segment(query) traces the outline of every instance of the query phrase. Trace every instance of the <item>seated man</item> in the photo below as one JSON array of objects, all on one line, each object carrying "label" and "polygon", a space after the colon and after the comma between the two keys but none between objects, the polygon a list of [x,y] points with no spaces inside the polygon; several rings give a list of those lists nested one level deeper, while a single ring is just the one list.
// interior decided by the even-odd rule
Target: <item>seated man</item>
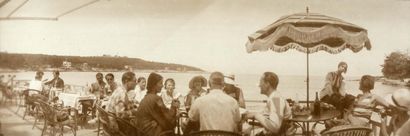
[{"label": "seated man", "polygon": [[410,127],[409,120],[410,114],[409,116],[410,110],[410,91],[408,88],[404,88],[395,91],[390,95],[385,96],[385,100],[389,103],[392,110],[391,114],[392,113],[390,122],[387,126],[386,121],[386,119],[383,119],[381,125],[382,123],[381,130],[381,135],[387,136],[393,133],[396,136],[408,136],[410,133]]},{"label": "seated man", "polygon": [[109,74],[106,74],[105,78],[107,82],[107,85],[106,83],[104,94],[105,92],[105,99],[107,99],[111,96],[114,91],[115,90],[117,89],[120,84],[121,83],[117,83],[115,80],[115,78],[113,74],[111,73],[107,73]]},{"label": "seated man", "polygon": [[[122,86],[118,86],[110,98],[108,104],[106,108],[106,111],[115,115],[120,118],[125,118],[130,116],[134,114],[133,111],[135,111],[135,109],[133,109],[132,103],[130,100],[129,92],[130,92],[135,89],[136,83],[135,73],[131,72],[127,72],[122,75]],[[111,127],[115,129],[118,129],[118,124],[114,123],[111,123]],[[116,122],[114,118],[110,118],[111,122]],[[132,98],[136,96],[131,96]]]},{"label": "seated man", "polygon": [[45,85],[49,85],[53,88],[64,89],[64,79],[63,81],[60,77],[60,73],[59,71],[55,71],[53,72],[53,76],[54,78],[50,81],[46,82]]},{"label": "seated man", "polygon": [[41,95],[44,88],[44,84],[42,80],[42,78],[44,74],[42,71],[40,71],[36,72],[36,74],[35,79],[29,82],[28,93],[28,95],[34,98],[44,100],[42,101],[47,101],[48,98],[42,95]]},{"label": "seated man", "polygon": [[267,103],[263,112],[261,113],[252,113],[250,112],[246,113],[246,118],[249,119],[254,119],[258,121],[264,127],[264,131],[262,133],[269,135],[273,135],[282,134],[286,132],[284,125],[282,125],[284,119],[287,119],[291,117],[291,109],[285,99],[282,98],[275,95],[276,90],[279,82],[278,76],[275,73],[271,72],[265,72],[262,77],[261,77],[259,86],[261,91],[260,93],[265,95],[268,96]]},{"label": "seated man", "polygon": [[218,72],[213,72],[210,76],[210,86],[211,90],[207,95],[197,98],[191,106],[191,108],[188,113],[190,121],[200,121],[200,130],[221,130],[225,131],[238,132],[238,125],[241,121],[238,104],[236,100],[222,91],[224,84],[224,77],[222,73]]},{"label": "seated man", "polygon": [[103,74],[101,73],[97,73],[96,76],[96,82],[91,84],[91,86],[89,90],[89,94],[90,93],[96,97],[96,98],[101,99],[99,98],[104,98],[105,92],[105,88],[106,84],[103,80]]},{"label": "seated man", "polygon": [[111,96],[107,106],[107,111],[113,113],[118,116],[121,117],[129,115],[131,115],[131,111],[133,110],[134,106],[132,100],[135,96],[129,96],[131,92],[135,89],[136,84],[136,80],[135,75],[133,72],[127,72],[123,74],[122,79],[122,86],[117,87],[117,88]]}]

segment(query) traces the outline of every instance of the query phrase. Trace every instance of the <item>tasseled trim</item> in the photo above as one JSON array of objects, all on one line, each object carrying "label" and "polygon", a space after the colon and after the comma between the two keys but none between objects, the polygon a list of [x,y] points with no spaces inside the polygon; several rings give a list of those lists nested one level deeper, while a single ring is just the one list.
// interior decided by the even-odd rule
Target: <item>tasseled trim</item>
[{"label": "tasseled trim", "polygon": [[[352,32],[348,32],[340,28],[330,24],[319,28],[313,28],[308,30],[298,28],[290,24],[283,24],[276,29],[273,33],[261,39],[249,40],[247,44],[247,51],[250,52],[258,50],[262,50],[262,51],[270,49],[277,52],[281,52],[285,51],[289,49],[295,49],[302,52],[306,53],[307,49],[307,45],[312,46],[309,49],[309,53],[318,52],[316,51],[323,50],[333,54],[339,53],[346,48],[350,49],[354,52],[358,52],[365,46],[368,50],[372,47],[368,38],[365,30],[357,33]],[[319,42],[328,38],[337,38],[341,39],[345,42],[337,47],[331,47],[328,45]],[[287,37],[294,41],[284,45],[275,45],[276,41],[282,37]]]}]

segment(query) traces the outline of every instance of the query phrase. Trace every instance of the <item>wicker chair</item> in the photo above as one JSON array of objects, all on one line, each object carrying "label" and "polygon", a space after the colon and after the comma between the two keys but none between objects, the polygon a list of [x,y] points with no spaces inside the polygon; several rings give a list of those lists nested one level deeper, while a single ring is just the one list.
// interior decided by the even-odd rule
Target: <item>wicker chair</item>
[{"label": "wicker chair", "polygon": [[24,98],[24,104],[25,110],[23,116],[23,118],[24,120],[26,115],[35,112],[31,109],[34,109],[32,108],[36,106],[34,104],[35,98],[31,96],[29,96],[29,91],[31,90],[26,89],[28,90],[24,90],[23,92]]},{"label": "wicker chair", "polygon": [[233,132],[226,131],[216,130],[207,130],[205,131],[200,131],[189,134],[191,136],[241,136],[241,134]]},{"label": "wicker chair", "polygon": [[370,134],[372,130],[370,128],[361,126],[343,125],[339,126],[338,126],[331,128],[332,129],[326,131],[322,133],[322,136],[370,136]]},{"label": "wicker chair", "polygon": [[115,118],[118,124],[120,132],[123,132],[125,135],[130,136],[136,136],[140,135],[138,129],[138,128],[133,125],[128,121],[127,121],[124,119],[116,117],[117,118]]},{"label": "wicker chair", "polygon": [[34,128],[39,120],[40,120],[40,117],[44,117],[44,115],[41,109],[41,105],[39,101],[40,100],[35,100],[34,103],[34,110],[35,114],[34,112],[35,121],[34,121],[32,129],[34,129]]},{"label": "wicker chair", "polygon": [[[68,119],[63,121],[59,121],[57,117],[59,115],[57,115],[59,110],[56,109],[45,102],[43,101],[39,101],[41,108],[45,116],[44,119],[44,128],[43,128],[41,136],[43,136],[49,125],[52,128],[51,133],[52,136],[54,136],[56,132],[56,128],[60,129],[61,131],[61,135],[63,135],[64,130],[63,130],[65,125],[66,126],[70,127],[74,135],[75,136],[76,136],[77,126],[77,119],[78,113],[77,109],[73,108],[67,108],[64,110],[69,110],[69,112],[70,114]],[[70,115],[73,111],[74,115]]]},{"label": "wicker chair", "polygon": [[103,129],[102,129],[104,134],[110,136],[126,136],[126,135],[118,130],[119,129],[112,128],[110,124],[114,123],[115,122],[111,122],[110,118],[116,119],[115,115],[111,114],[107,112],[103,109],[101,107],[97,106],[98,118],[98,127],[97,136],[99,136],[101,128],[101,125]]}]

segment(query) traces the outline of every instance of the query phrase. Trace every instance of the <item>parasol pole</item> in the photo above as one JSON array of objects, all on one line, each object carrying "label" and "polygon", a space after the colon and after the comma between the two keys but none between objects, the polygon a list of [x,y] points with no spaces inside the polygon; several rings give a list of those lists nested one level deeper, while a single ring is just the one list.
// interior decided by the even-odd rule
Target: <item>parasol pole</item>
[{"label": "parasol pole", "polygon": [[[309,47],[305,48],[307,49],[306,53],[307,63],[306,62],[307,68],[307,77],[306,81],[307,89],[306,88],[307,94],[307,107],[309,110]],[[306,11],[308,17],[309,15],[309,7],[306,7]]]},{"label": "parasol pole", "polygon": [[306,81],[307,89],[307,107],[309,110],[309,48],[307,48],[306,57],[307,55],[306,59],[307,57],[307,64],[306,62],[307,66],[307,77]]}]

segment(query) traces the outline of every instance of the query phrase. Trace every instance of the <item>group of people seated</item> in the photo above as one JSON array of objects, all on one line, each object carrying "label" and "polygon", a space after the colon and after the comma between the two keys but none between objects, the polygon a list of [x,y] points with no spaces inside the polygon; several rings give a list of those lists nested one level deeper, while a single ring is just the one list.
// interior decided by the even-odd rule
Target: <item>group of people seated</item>
[{"label": "group of people seated", "polygon": [[[320,94],[321,101],[335,106],[342,114],[337,119],[331,120],[325,122],[326,129],[330,129],[333,127],[340,125],[352,125],[357,126],[372,127],[373,131],[373,135],[380,135],[384,136],[393,135],[401,136],[410,135],[410,132],[404,132],[407,128],[402,128],[403,124],[408,121],[409,117],[408,111],[410,111],[410,90],[407,88],[400,89],[395,91],[391,94],[384,97],[371,93],[375,85],[375,77],[368,75],[363,75],[360,80],[358,89],[362,92],[356,96],[356,97],[348,93],[345,88],[342,73],[346,73],[347,69],[347,63],[343,62],[340,62],[336,71],[327,73],[325,87],[321,90]],[[373,120],[373,116],[378,116],[380,120]],[[392,116],[389,120],[387,115]],[[376,131],[378,127],[380,131]]]},{"label": "group of people seated", "polygon": [[[143,77],[137,78],[136,74],[132,72],[125,72],[121,78],[121,83],[115,82],[113,73],[109,73],[105,75],[106,83],[101,72],[96,74],[96,82],[91,85],[88,90],[91,95],[95,95],[100,103],[96,106],[101,106],[109,113],[121,118],[127,118],[134,125],[145,135],[159,135],[169,132],[173,133],[177,124],[176,120],[180,117],[182,111],[186,112],[188,116],[186,121],[181,123],[184,134],[189,134],[196,131],[209,130],[218,130],[249,134],[254,129],[243,124],[245,120],[251,119],[259,122],[262,128],[258,135],[279,135],[286,134],[292,126],[288,120],[292,115],[292,111],[287,100],[277,94],[277,88],[279,84],[279,78],[277,74],[273,72],[266,72],[262,74],[259,83],[260,93],[267,96],[266,104],[261,112],[251,112],[247,111],[243,112],[246,107],[243,92],[234,81],[236,77],[229,75],[225,75],[220,72],[214,72],[210,74],[209,80],[201,76],[196,76],[192,78],[189,84],[190,91],[185,97],[175,91],[175,80],[171,78],[164,79],[164,77],[157,73],[150,73],[147,79]],[[320,102],[327,103],[332,105],[343,114],[335,119],[329,120],[325,122],[326,129],[331,129],[336,126],[345,124],[370,127],[372,123],[372,117],[376,106],[383,106],[382,110],[377,111],[382,115],[382,119],[380,123],[380,132],[373,131],[382,135],[410,135],[407,129],[410,124],[408,121],[410,108],[410,90],[406,89],[397,90],[392,94],[384,98],[372,93],[376,79],[373,76],[367,75],[362,76],[358,89],[363,92],[357,96],[350,95],[344,87],[344,77],[341,75],[347,71],[347,63],[340,62],[336,71],[327,73],[325,86],[320,92]],[[36,90],[43,90],[40,88],[35,88],[36,84],[48,84],[54,87],[59,87],[64,86],[64,82],[58,77],[59,73],[54,71],[54,79],[48,82],[42,81],[43,72],[37,72],[35,80],[30,83],[31,89]],[[393,118],[388,122],[386,114],[390,115]],[[112,127],[115,128],[121,127],[113,122]],[[88,107],[96,104],[88,103]],[[30,95],[38,95],[36,92]]]}]

